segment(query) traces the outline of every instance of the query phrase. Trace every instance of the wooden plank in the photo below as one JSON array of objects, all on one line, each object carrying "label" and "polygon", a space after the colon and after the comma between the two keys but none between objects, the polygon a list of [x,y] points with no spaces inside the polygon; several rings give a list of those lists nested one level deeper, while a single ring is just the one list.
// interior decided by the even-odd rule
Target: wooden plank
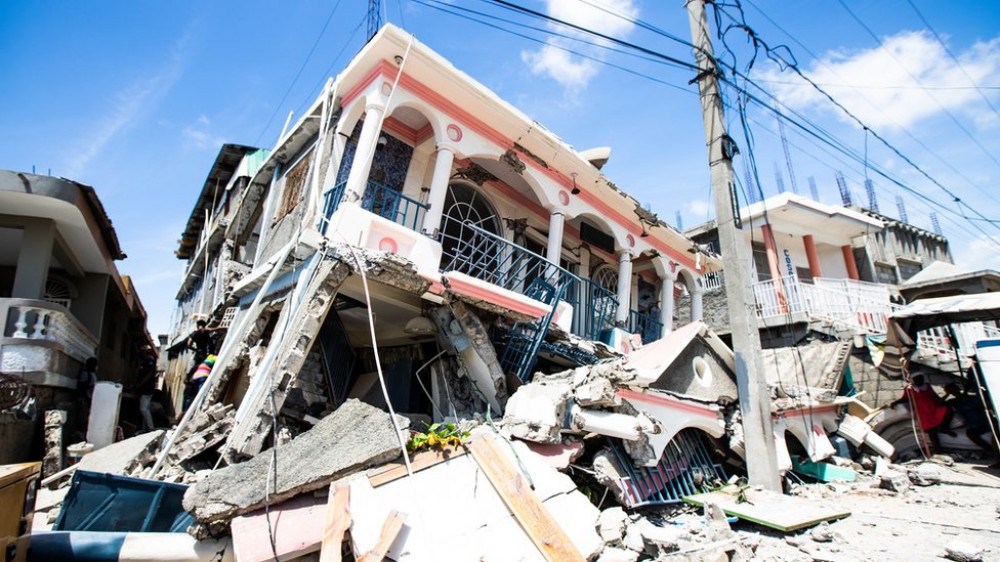
[{"label": "wooden plank", "polygon": [[402,528],[406,515],[392,509],[383,525],[381,534],[375,547],[371,550],[360,557],[357,562],[381,562]]},{"label": "wooden plank", "polygon": [[[417,452],[410,460],[411,467],[414,473],[446,461],[451,458],[455,458],[467,454],[467,448],[450,446],[439,450],[428,450]],[[394,462],[369,470],[367,473],[372,487],[377,487],[407,475],[406,467],[403,462]]]},{"label": "wooden plank", "polygon": [[349,509],[350,491],[349,485],[344,482],[336,482],[331,484],[329,492],[321,549],[320,562],[340,562],[344,535],[351,523],[351,517]]},{"label": "wooden plank", "polygon": [[739,501],[736,488],[683,497],[684,502],[701,507],[706,502],[714,503],[720,506],[726,514],[784,532],[789,532],[813,526],[822,522],[848,517],[852,512],[825,507],[816,502],[765,490],[745,490],[746,501]]},{"label": "wooden plank", "polygon": [[509,461],[494,439],[488,436],[477,436],[468,442],[467,446],[476,461],[516,519],[546,560],[553,561],[584,561],[585,559],[529,486],[522,476]]}]

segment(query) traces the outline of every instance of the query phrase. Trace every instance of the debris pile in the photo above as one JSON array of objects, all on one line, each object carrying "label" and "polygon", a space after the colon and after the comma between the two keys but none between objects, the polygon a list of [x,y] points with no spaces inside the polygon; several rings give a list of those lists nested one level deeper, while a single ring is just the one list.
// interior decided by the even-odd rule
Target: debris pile
[{"label": "debris pile", "polygon": [[[433,560],[523,559],[624,561],[649,560],[751,560],[761,542],[755,533],[733,530],[737,520],[787,533],[807,530],[813,543],[833,541],[829,528],[815,525],[849,516],[850,511],[831,507],[804,492],[809,486],[793,483],[787,496],[746,486],[733,353],[706,325],[694,322],[624,356],[617,355],[567,369],[538,370],[531,381],[519,384],[486,375],[490,396],[468,371],[475,362],[440,353],[426,364],[432,390],[424,388],[429,409],[392,417],[387,406],[398,402],[377,371],[338,392],[327,376],[332,370],[318,345],[294,358],[272,352],[305,345],[287,333],[264,349],[228,342],[198,402],[177,428],[137,436],[87,454],[75,468],[83,474],[102,473],[184,485],[183,509],[193,520],[187,532],[194,541],[219,541],[236,560],[293,559],[328,548],[350,559]],[[840,345],[810,351],[825,365],[820,377],[797,386],[776,377],[773,415],[784,469],[793,481],[857,483],[863,481],[888,493],[905,494],[913,486],[931,486],[942,478],[930,466],[901,471],[886,462],[891,453],[863,421],[847,413],[852,402],[833,391],[842,381],[835,374]],[[480,317],[465,305],[449,307],[438,322],[453,350],[492,347],[488,339],[471,340],[487,331]],[[321,406],[291,409],[256,388],[269,361],[300,369],[275,385],[324,396]],[[245,396],[239,405],[225,400],[221,377],[247,378]],[[56,521],[61,493],[42,494],[44,525]],[[245,325],[244,343],[260,337],[263,321]],[[316,335],[326,323],[311,308],[312,325],[300,328]],[[265,432],[233,445],[240,426]],[[258,413],[245,410],[254,392],[265,398]],[[369,274],[386,282],[391,268],[373,268]],[[491,402],[504,408],[502,417],[493,420]],[[455,395],[470,397],[459,407]]]}]

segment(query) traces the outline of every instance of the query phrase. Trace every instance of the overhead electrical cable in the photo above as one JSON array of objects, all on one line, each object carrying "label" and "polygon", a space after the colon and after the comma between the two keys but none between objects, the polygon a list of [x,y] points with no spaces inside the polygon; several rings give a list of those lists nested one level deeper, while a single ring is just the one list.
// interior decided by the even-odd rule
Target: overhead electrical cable
[{"label": "overhead electrical cable", "polygon": [[258,145],[278,112],[302,74],[306,66],[314,53],[330,24],[342,0],[337,0],[330,12],[320,31],[310,49],[291,82],[279,101],[275,106],[274,110],[258,135],[253,144]]},{"label": "overhead electrical cable", "polygon": [[[872,101],[862,90],[867,89],[912,89],[935,90],[964,89],[970,88],[961,88],[917,86],[908,88],[901,86],[868,86],[822,83],[817,82],[820,86],[837,88],[844,87],[851,88],[874,110],[882,115],[906,136],[940,163],[975,189],[1000,205],[1000,198],[989,190],[981,186],[956,167],[948,160],[929,147],[918,137],[892,117],[881,105]],[[811,57],[820,66],[832,73],[834,77],[843,80],[834,68],[786,29],[751,0],[743,0],[758,11],[765,19]],[[767,80],[757,77],[755,81],[788,85],[802,86],[801,82],[777,81]],[[1000,86],[994,88],[1000,90]]]},{"label": "overhead electrical cable", "polygon": [[[920,79],[915,76],[896,56],[890,49],[885,48],[884,44],[877,34],[842,0],[836,0],[859,25],[876,41],[880,48],[896,60],[900,67],[918,84],[922,86]],[[928,95],[950,119],[959,129],[963,131],[968,138],[990,159],[1000,168],[1000,160],[976,139],[968,129],[932,94],[928,91]]]},{"label": "overhead electrical cable", "polygon": [[[1000,245],[994,238],[969,219],[962,209],[967,210],[1000,229],[1000,224],[984,216],[977,210],[967,204],[951,190],[942,184],[912,160],[847,109],[827,92],[802,72],[787,46],[769,47],[745,22],[731,25],[726,30],[738,28],[747,33],[754,45],[755,50],[763,48],[768,57],[781,67],[790,69],[808,83],[861,127],[868,130],[877,140],[921,175],[948,195],[959,206],[958,210],[945,205],[891,175],[883,168],[872,168],[873,172],[897,186],[947,214],[954,214],[964,219],[996,245]],[[733,79],[722,75],[719,79],[727,85],[747,94],[749,99],[763,108],[786,120],[789,124],[843,154],[860,165],[864,165],[865,159],[854,149],[849,148],[833,135],[786,105],[780,105],[795,116],[795,120],[773,107],[771,103],[782,103],[776,98],[769,104]],[[515,12],[570,28],[688,69],[698,69],[694,65],[645,47],[604,34],[504,0],[482,0]],[[766,97],[775,97],[732,64],[722,63],[716,60],[718,65],[731,72],[733,76],[762,91]],[[590,57],[597,62],[649,78],[641,73]],[[496,29],[524,37],[515,32],[491,25]],[[775,55],[775,49],[783,50],[787,55]],[[728,5],[742,9],[738,2]],[[535,38],[525,37],[536,42],[542,42]],[[652,26],[643,26],[647,29],[657,29]],[[716,2],[716,10],[720,9]]]},{"label": "overhead electrical cable", "polygon": [[968,72],[957,56],[954,55],[942,38],[921,12],[911,0],[905,0],[911,7],[920,19],[941,45],[949,56],[969,81],[972,86],[980,95],[984,101],[998,118],[1000,118],[1000,112],[983,92],[983,88],[976,84],[976,82]]}]

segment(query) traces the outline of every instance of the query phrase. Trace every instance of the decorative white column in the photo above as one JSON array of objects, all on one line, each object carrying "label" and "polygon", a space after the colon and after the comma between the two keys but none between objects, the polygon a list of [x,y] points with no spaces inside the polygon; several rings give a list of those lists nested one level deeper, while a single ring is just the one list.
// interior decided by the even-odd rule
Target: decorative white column
[{"label": "decorative white column", "polygon": [[376,98],[369,97],[366,107],[366,114],[346,184],[344,202],[357,204],[364,194],[370,172],[383,114],[385,110],[383,103]]},{"label": "decorative white column", "polygon": [[631,299],[632,256],[630,250],[622,250],[619,254],[618,289],[617,294],[619,304],[616,314],[616,323],[620,325],[624,325],[628,323]]},{"label": "decorative white column", "polygon": [[429,206],[424,218],[423,227],[423,232],[428,235],[435,235],[440,228],[443,214],[448,185],[451,176],[455,150],[454,146],[446,143],[439,143],[427,202]]},{"label": "decorative white column", "polygon": [[550,215],[549,230],[548,235],[546,256],[547,260],[558,266],[561,260],[565,218],[563,212],[558,210],[553,210]]},{"label": "decorative white column", "polygon": [[672,324],[674,308],[674,279],[668,270],[667,274],[661,278],[661,285],[659,299],[660,318],[659,319],[662,325],[661,337],[665,336],[672,331]]},{"label": "decorative white column", "polygon": [[703,294],[704,290],[700,281],[701,280],[695,282],[696,285],[695,289],[691,291],[691,304],[690,309],[692,322],[703,320]]}]

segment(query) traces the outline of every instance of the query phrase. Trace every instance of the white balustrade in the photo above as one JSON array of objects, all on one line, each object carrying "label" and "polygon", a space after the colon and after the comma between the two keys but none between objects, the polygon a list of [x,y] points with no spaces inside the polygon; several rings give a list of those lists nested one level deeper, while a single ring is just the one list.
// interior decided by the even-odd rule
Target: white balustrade
[{"label": "white balustrade", "polygon": [[92,356],[99,342],[97,338],[93,335],[70,313],[60,306],[43,301],[20,299],[0,299],[0,317],[6,322],[12,315],[15,319],[12,329],[4,328],[3,337],[33,341],[44,341],[59,344],[65,354],[81,362]]}]

